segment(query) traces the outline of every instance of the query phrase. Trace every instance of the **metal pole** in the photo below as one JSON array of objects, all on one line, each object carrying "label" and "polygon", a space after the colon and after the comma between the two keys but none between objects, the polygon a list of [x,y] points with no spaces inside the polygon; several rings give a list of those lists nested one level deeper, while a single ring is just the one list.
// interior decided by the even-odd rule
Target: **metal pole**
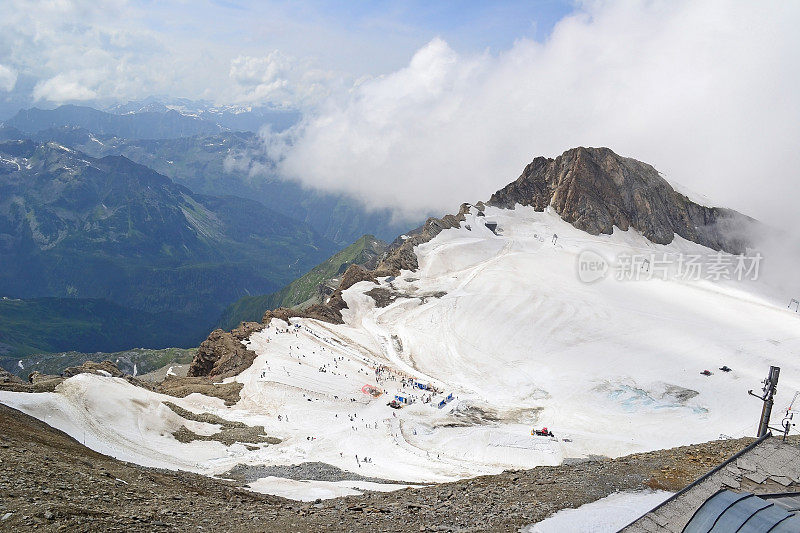
[{"label": "metal pole", "polygon": [[791,422],[792,417],[789,412],[788,414],[787,412],[787,416],[782,422],[782,426],[784,429],[784,433],[782,439],[784,441],[786,441],[786,439],[790,430],[793,425]]},{"label": "metal pole", "polygon": [[770,367],[769,375],[765,381],[764,390],[764,395],[762,398],[764,402],[760,422],[759,424],[757,437],[763,437],[769,430],[768,426],[770,419],[779,376],[780,368],[775,366]]}]

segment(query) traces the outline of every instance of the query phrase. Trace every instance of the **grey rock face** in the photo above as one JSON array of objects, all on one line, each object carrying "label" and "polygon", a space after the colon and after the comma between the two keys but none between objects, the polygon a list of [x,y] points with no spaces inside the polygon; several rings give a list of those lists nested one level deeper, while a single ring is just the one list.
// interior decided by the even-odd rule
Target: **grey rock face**
[{"label": "grey rock face", "polygon": [[448,214],[440,218],[430,218],[420,227],[408,232],[405,236],[398,237],[388,248],[386,257],[381,262],[375,271],[377,277],[389,275],[399,275],[400,270],[404,269],[414,271],[419,267],[414,247],[429,241],[445,229],[456,228],[465,220],[465,215],[471,206],[465,203],[461,205],[459,211],[456,215]]},{"label": "grey rock face", "polygon": [[672,242],[675,234],[707,247],[732,253],[743,253],[748,244],[747,233],[756,221],[733,210],[699,205],[675,190],[652,166],[630,158],[621,157],[608,148],[589,148],[579,147],[567,151],[555,159],[538,157],[526,167],[518,179],[495,193],[489,201],[489,205],[511,209],[517,204],[531,206],[540,212],[550,205],[565,221],[590,234],[611,234],[615,225],[623,231],[633,227],[654,243],[665,244]]}]

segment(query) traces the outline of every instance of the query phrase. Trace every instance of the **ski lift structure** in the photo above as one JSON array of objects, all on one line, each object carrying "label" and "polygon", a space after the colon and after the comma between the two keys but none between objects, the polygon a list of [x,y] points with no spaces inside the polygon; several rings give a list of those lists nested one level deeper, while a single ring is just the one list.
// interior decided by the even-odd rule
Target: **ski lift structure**
[{"label": "ski lift structure", "polygon": [[[769,427],[770,419],[780,373],[780,367],[771,366],[768,375],[762,382],[763,386],[761,395],[756,394],[749,390],[748,394],[757,398],[763,402],[763,406],[758,428],[757,437],[760,438],[767,434],[770,429],[777,429]],[[783,428],[785,438],[788,433],[789,427],[788,425]]]},{"label": "ski lift structure", "polygon": [[789,405],[786,409],[781,425],[783,429],[783,435],[782,440],[785,441],[791,429],[795,424],[793,421],[793,413],[794,415],[793,407],[798,397],[800,397],[800,391],[796,391]]},{"label": "ski lift structure", "polygon": [[788,309],[791,310],[793,305],[795,308],[795,312],[800,312],[800,300],[793,298],[792,298],[788,306]]}]

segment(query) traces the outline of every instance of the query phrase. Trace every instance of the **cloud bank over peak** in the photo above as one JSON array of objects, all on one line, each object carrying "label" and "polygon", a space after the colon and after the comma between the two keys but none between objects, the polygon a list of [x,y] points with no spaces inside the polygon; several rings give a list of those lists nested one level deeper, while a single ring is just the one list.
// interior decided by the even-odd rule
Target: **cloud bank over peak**
[{"label": "cloud bank over peak", "polygon": [[795,89],[800,81],[800,36],[795,27],[800,18],[800,4],[788,2],[746,3],[708,0],[687,2],[590,2],[558,23],[546,43],[523,39],[502,53],[458,54],[443,39],[435,38],[415,53],[407,66],[389,74],[362,80],[347,91],[333,92],[288,138],[267,137],[270,154],[279,156],[281,175],[314,187],[345,192],[374,207],[390,207],[403,217],[452,210],[461,202],[483,199],[514,178],[535,155],[554,156],[573,146],[607,146],[622,154],[651,163],[668,177],[710,197],[720,204],[736,208],[770,222],[779,222],[783,212],[788,213],[800,157],[800,108]]},{"label": "cloud bank over peak", "polygon": [[[87,77],[86,73],[80,73],[73,71],[67,73],[59,74],[46,80],[38,82],[33,89],[33,98],[35,102],[44,101],[60,102],[92,100],[97,97],[97,93],[86,85],[82,79]],[[93,78],[97,78],[92,72],[88,77]]]},{"label": "cloud bank over peak", "polygon": [[15,86],[17,81],[18,75],[16,71],[4,65],[0,64],[0,90],[2,91],[9,92],[13,90]]}]

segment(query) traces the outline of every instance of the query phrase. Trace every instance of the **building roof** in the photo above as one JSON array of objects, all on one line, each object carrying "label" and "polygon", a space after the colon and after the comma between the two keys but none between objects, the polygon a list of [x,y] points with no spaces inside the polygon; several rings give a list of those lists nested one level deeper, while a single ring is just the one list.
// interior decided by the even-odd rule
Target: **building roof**
[{"label": "building roof", "polygon": [[714,496],[726,490],[738,493],[744,492],[756,495],[782,509],[789,511],[786,505],[797,505],[800,501],[795,501],[797,494],[775,494],[800,492],[800,448],[772,437],[763,437],[685,488],[660,505],[621,530],[628,533],[682,532],[697,511]]},{"label": "building roof", "polygon": [[726,489],[722,489],[705,501],[692,517],[684,529],[683,533],[739,532],[743,533],[790,532],[800,532],[800,516],[794,512],[800,500],[796,499],[797,493],[782,494],[759,497],[749,492],[739,493]]}]

